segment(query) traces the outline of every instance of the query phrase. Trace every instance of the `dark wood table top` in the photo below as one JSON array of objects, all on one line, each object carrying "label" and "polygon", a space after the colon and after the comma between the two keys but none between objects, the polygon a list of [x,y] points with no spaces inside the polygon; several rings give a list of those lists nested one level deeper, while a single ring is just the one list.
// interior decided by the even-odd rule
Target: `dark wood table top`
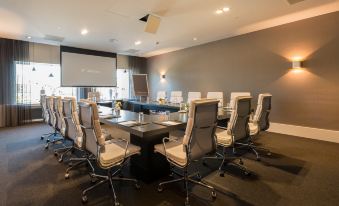
[{"label": "dark wood table top", "polygon": [[[142,137],[152,136],[160,134],[167,133],[174,130],[185,129],[188,117],[187,113],[180,113],[178,112],[172,113],[168,116],[164,114],[154,114],[148,115],[144,114],[144,120],[141,124],[137,122],[139,118],[139,113],[123,110],[120,111],[120,117],[112,117],[113,113],[111,108],[102,106],[99,106],[99,112],[100,122],[105,124],[110,125],[117,127],[137,136]],[[230,117],[230,112],[220,109],[218,113],[218,119],[226,119]],[[129,125],[122,125],[128,121],[135,121],[135,124]],[[166,121],[170,121],[173,125],[166,124]]]}]

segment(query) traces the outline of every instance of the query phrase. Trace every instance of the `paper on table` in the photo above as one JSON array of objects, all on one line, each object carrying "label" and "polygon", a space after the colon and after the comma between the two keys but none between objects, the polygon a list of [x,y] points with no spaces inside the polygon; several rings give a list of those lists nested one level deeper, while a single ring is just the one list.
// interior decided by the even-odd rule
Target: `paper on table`
[{"label": "paper on table", "polygon": [[169,121],[160,122],[163,124],[170,125],[175,125],[182,124],[180,122],[170,121]]},{"label": "paper on table", "polygon": [[109,119],[109,118],[113,118],[113,115],[111,114],[107,115],[99,115],[100,118]]},{"label": "paper on table", "polygon": [[127,121],[123,122],[118,123],[125,126],[133,126],[137,124],[137,122],[135,121]]}]

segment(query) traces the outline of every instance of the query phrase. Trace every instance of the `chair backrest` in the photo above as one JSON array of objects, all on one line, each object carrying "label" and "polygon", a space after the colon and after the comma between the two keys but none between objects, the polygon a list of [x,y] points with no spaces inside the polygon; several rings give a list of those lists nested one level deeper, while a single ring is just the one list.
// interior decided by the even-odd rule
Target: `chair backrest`
[{"label": "chair backrest", "polygon": [[233,142],[247,137],[249,136],[249,128],[248,124],[251,112],[251,101],[252,97],[250,96],[239,96],[235,98],[235,106],[231,114],[230,120],[228,123],[227,131],[233,138]]},{"label": "chair backrest", "polygon": [[191,101],[196,100],[202,99],[201,98],[201,92],[188,92],[188,96],[187,103],[189,103],[190,105]]},{"label": "chair backrest", "polygon": [[40,96],[40,102],[42,110],[42,115],[44,122],[48,123],[48,122],[49,117],[46,103],[46,94],[45,96],[44,94]]},{"label": "chair backrest", "polygon": [[48,113],[49,118],[48,123],[48,124],[54,128],[55,128],[56,120],[56,119],[53,107],[53,103],[54,97],[52,96],[46,96],[46,106]]},{"label": "chair backrest", "polygon": [[223,105],[224,100],[223,95],[224,97],[223,92],[208,92],[207,95],[207,99],[215,99],[219,100],[219,102],[218,106],[220,107],[224,106]]},{"label": "chair backrest", "polygon": [[78,147],[82,147],[83,137],[83,136],[79,120],[79,115],[78,117],[76,98],[74,97],[65,97],[62,101],[63,103],[62,110],[65,121],[65,128],[66,126],[65,133],[65,137],[71,139],[75,142]]},{"label": "chair backrest", "polygon": [[232,92],[230,98],[230,107],[234,108],[235,104],[235,98],[239,96],[251,96],[250,92]]},{"label": "chair backrest", "polygon": [[216,151],[216,147],[215,132],[217,124],[218,104],[218,100],[209,100],[196,100],[192,101],[190,107],[188,120],[184,137],[183,142],[185,148],[188,153],[191,160],[196,160],[201,158],[207,154],[211,153]]},{"label": "chair backrest", "polygon": [[100,92],[88,92],[88,99],[92,101],[94,101],[94,97],[95,98],[95,102],[96,102],[100,101]]},{"label": "chair backrest", "polygon": [[183,102],[182,91],[171,91],[170,102],[173,103],[179,103]]},{"label": "chair backrest", "polygon": [[158,91],[157,94],[157,99],[156,97],[157,102],[161,97],[161,99],[165,99],[166,97],[166,91]]},{"label": "chair backrest", "polygon": [[78,102],[79,108],[79,117],[80,125],[81,125],[84,136],[84,146],[86,150],[90,152],[97,157],[98,153],[98,146],[100,145],[104,145],[105,143],[105,139],[103,135],[101,130],[98,112],[97,105],[96,103],[88,100],[80,100],[79,104]]},{"label": "chair backrest", "polygon": [[269,120],[269,116],[271,109],[271,101],[272,95],[268,93],[264,93],[266,94],[259,94],[258,99],[258,101],[256,111],[254,116],[253,121],[257,123],[259,127],[260,131],[264,131],[268,129],[270,125]]},{"label": "chair backrest", "polygon": [[54,96],[53,105],[53,110],[55,114],[56,124],[56,129],[62,132],[62,135],[64,132],[64,127],[65,123],[64,122],[64,118],[62,112],[62,100],[61,96]]}]

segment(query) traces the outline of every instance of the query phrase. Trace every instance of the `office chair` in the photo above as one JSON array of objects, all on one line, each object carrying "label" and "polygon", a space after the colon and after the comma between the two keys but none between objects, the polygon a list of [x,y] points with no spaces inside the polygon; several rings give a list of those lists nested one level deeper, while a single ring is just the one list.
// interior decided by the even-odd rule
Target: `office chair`
[{"label": "office chair", "polygon": [[100,100],[100,92],[88,92],[88,99],[92,101],[99,102]]},{"label": "office chair", "polygon": [[187,125],[184,137],[179,138],[167,137],[163,139],[163,144],[155,145],[155,151],[165,156],[172,167],[176,167],[182,170],[184,174],[180,174],[172,170],[172,172],[180,176],[180,178],[169,181],[163,182],[158,185],[158,190],[159,192],[163,191],[163,186],[167,184],[182,181],[184,182],[186,193],[185,206],[189,205],[189,192],[188,183],[194,183],[212,190],[211,194],[213,198],[216,198],[216,193],[213,187],[201,181],[193,179],[193,177],[201,178],[199,172],[188,175],[188,168],[192,162],[200,159],[207,154],[216,152],[216,145],[215,132],[217,124],[218,101],[214,100],[193,100],[191,103]]},{"label": "office chair", "polygon": [[231,92],[230,101],[230,107],[233,108],[234,108],[235,104],[235,98],[239,96],[251,96],[250,92]]},{"label": "office chair", "polygon": [[219,107],[223,107],[224,98],[222,97],[224,96],[223,92],[208,92],[207,95],[207,99],[215,99],[219,100],[219,104],[218,105]]},{"label": "office chair", "polygon": [[173,103],[179,103],[183,102],[182,91],[171,91],[170,102]]},{"label": "office chair", "polygon": [[54,108],[54,97],[52,96],[46,96],[46,104],[49,118],[48,123],[53,129],[54,131],[52,137],[53,135],[53,139],[52,140],[48,138],[46,141],[45,148],[45,149],[49,149],[48,148],[50,144],[55,144],[55,143],[60,141],[64,139],[63,138],[59,136],[57,139],[57,135],[60,134],[58,130],[58,124],[57,119]]},{"label": "office chair", "polygon": [[[47,124],[49,124],[49,116],[48,112],[46,99],[46,95],[41,95],[40,98],[40,104],[42,109],[42,113],[43,121]],[[53,135],[54,135],[54,132],[50,132],[50,133],[43,134],[41,137],[41,140],[45,139],[43,138],[48,138]]]},{"label": "office chair", "polygon": [[157,101],[161,98],[162,99],[166,99],[166,91],[158,91],[157,94],[156,102]]},{"label": "office chair", "polygon": [[106,170],[107,174],[106,176],[94,173],[90,173],[90,177],[101,179],[96,184],[86,189],[82,193],[82,200],[84,203],[88,201],[87,194],[88,192],[93,189],[104,183],[109,182],[111,187],[115,205],[119,205],[115,192],[113,184],[113,180],[122,181],[127,181],[134,182],[137,189],[141,188],[140,187],[136,179],[125,178],[121,178],[114,176],[120,173],[126,161],[129,157],[133,155],[140,154],[140,147],[131,144],[127,141],[122,139],[114,138],[108,141],[105,141],[106,137],[102,133],[99,120],[98,111],[96,103],[82,100],[78,103],[79,105],[79,118],[82,129],[85,139],[84,143],[85,145],[85,149],[96,157],[96,161],[98,166],[102,169]]},{"label": "office chair", "polygon": [[201,92],[188,92],[188,96],[187,103],[189,103],[190,105],[191,101],[196,100],[202,99],[201,98]]},{"label": "office chair", "polygon": [[[94,171],[94,169],[90,161],[90,159],[89,154],[84,151],[83,148],[83,144],[84,140],[82,130],[80,125],[77,107],[76,99],[73,97],[66,97],[62,100],[63,104],[63,109],[62,111],[64,116],[66,128],[65,132],[65,136],[68,140],[72,141],[72,148],[68,151],[79,150],[82,154],[83,152],[83,156],[79,158],[80,157],[72,157],[69,159],[70,163],[70,165],[67,169],[65,175],[65,179],[69,179],[69,173],[71,170],[84,163],[88,163],[93,169],[91,170]],[[75,165],[71,163],[76,162]]]},{"label": "office chair", "polygon": [[[251,101],[252,97],[248,96],[239,96],[234,99],[235,106],[231,114],[230,120],[228,123],[227,128],[222,127],[218,127],[216,134],[217,142],[218,146],[222,147],[223,151],[222,154],[218,153],[215,157],[206,157],[203,159],[214,159],[223,160],[219,168],[219,172],[220,176],[224,176],[225,171],[223,169],[224,164],[231,164],[237,167],[243,171],[245,175],[249,175],[250,173],[247,168],[243,166],[243,160],[239,157],[233,156],[231,157],[227,155],[227,148],[231,148],[235,154],[235,146],[239,140],[249,137],[249,128],[248,124],[250,116],[251,110]],[[239,165],[233,161],[239,158]],[[205,161],[203,161],[204,166],[205,165]]]},{"label": "office chair", "polygon": [[258,136],[261,131],[266,131],[269,127],[270,125],[269,120],[269,116],[271,109],[271,101],[272,95],[267,93],[265,94],[259,94],[258,98],[258,102],[257,106],[253,119],[251,119],[249,123],[250,135],[248,139],[247,143],[237,143],[240,145],[249,147],[252,152],[256,155],[256,159],[260,162],[260,156],[257,150],[259,150],[266,151],[267,155],[271,155],[271,153],[268,149],[256,146],[253,141],[253,139],[257,136]]}]

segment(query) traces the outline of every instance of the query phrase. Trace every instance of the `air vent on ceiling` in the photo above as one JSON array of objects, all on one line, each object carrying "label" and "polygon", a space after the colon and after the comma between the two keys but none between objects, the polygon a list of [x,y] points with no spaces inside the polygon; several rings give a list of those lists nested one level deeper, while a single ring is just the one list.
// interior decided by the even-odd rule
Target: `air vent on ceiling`
[{"label": "air vent on ceiling", "polygon": [[287,2],[291,5],[304,1],[306,0],[287,0]]},{"label": "air vent on ceiling", "polygon": [[160,17],[150,14],[148,14],[138,20],[141,20],[139,21],[146,22],[145,30],[144,31],[146,32],[155,34],[156,33],[158,29],[160,24],[160,19],[161,21]]},{"label": "air vent on ceiling", "polygon": [[140,50],[133,49],[130,49],[125,51],[127,53],[134,54],[140,51]]},{"label": "air vent on ceiling", "polygon": [[62,42],[64,39],[64,37],[62,37],[51,35],[45,35],[44,39],[50,41],[58,42]]}]

